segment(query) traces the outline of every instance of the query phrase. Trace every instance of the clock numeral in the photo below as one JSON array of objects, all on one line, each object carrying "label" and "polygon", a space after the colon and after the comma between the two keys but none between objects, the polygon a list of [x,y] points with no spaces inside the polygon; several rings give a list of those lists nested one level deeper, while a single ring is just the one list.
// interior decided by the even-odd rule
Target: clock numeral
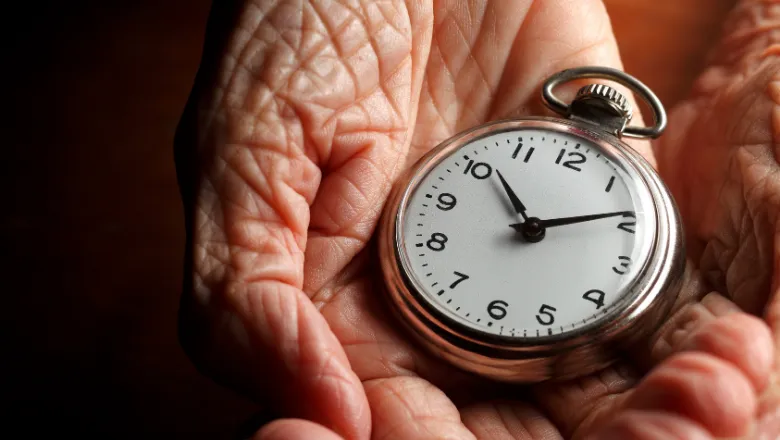
[{"label": "clock numeral", "polygon": [[470,278],[469,277],[469,276],[465,274],[455,271],[454,272],[454,276],[455,274],[458,278],[456,281],[452,283],[449,287],[451,289],[455,288],[458,284]]},{"label": "clock numeral", "polygon": [[622,275],[628,272],[631,261],[630,257],[626,256],[618,256],[620,262],[618,266],[613,266],[612,269],[616,274]]},{"label": "clock numeral", "polygon": [[595,289],[587,291],[583,294],[582,298],[596,304],[597,310],[604,306],[604,302],[605,292]]},{"label": "clock numeral", "polygon": [[[530,159],[532,155],[535,150],[533,147],[530,147],[528,151],[525,155],[523,159],[523,162],[527,163]],[[512,155],[512,159],[516,159],[521,150],[523,146],[522,142],[518,144]]]},{"label": "clock numeral", "polygon": [[475,163],[474,160],[469,160],[464,170],[464,174],[468,174],[470,172],[473,177],[481,180],[486,179],[490,177],[492,173],[492,167],[488,164],[483,162],[479,162]]},{"label": "clock numeral", "polygon": [[610,192],[614,183],[615,179],[615,176],[611,176],[611,177],[605,189],[605,192]]},{"label": "clock numeral", "polygon": [[448,240],[448,238],[445,234],[441,233],[433,233],[430,239],[426,243],[428,248],[433,251],[441,251],[445,249],[445,245]]},{"label": "clock numeral", "polygon": [[454,208],[457,202],[456,198],[451,194],[447,193],[443,193],[439,195],[438,200],[436,207],[444,211],[448,211]]},{"label": "clock numeral", "polygon": [[[576,171],[581,171],[581,168],[575,165],[584,164],[587,158],[581,153],[577,152],[570,152],[566,155],[569,157],[575,157],[578,159],[571,159],[567,160],[562,163],[563,166]],[[557,164],[561,164],[561,161],[566,153],[566,149],[561,149],[559,154],[555,162]]]},{"label": "clock numeral", "polygon": [[545,325],[547,326],[552,325],[555,321],[554,315],[551,312],[557,311],[557,309],[548,305],[544,304],[539,308],[539,313],[535,316],[537,320],[541,325]]},{"label": "clock numeral", "polygon": [[506,308],[508,307],[508,303],[500,300],[496,300],[489,303],[487,307],[487,311],[491,318],[496,320],[500,320],[504,318],[507,314]]},{"label": "clock numeral", "polygon": [[[619,224],[617,227],[622,230],[629,233],[634,234],[635,232],[636,221],[627,221]],[[631,213],[627,213],[623,215],[624,218],[628,217],[629,218],[636,218],[635,214]]]}]

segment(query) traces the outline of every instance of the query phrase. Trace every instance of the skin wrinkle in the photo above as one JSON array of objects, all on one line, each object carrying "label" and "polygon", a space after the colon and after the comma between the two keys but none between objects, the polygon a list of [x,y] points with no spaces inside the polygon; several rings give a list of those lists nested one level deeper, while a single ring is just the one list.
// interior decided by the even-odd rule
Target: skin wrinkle
[{"label": "skin wrinkle", "polygon": [[[400,408],[404,412],[403,416],[395,417],[399,421],[388,428],[383,428],[383,435],[379,436],[374,433],[374,440],[400,438],[399,434],[403,433],[403,438],[409,438],[409,420],[413,420],[417,423],[412,425],[416,435],[413,439],[431,439],[458,438],[458,440],[467,440],[463,436],[453,437],[441,437],[440,435],[443,430],[439,428],[433,433],[426,422],[435,422],[440,425],[459,425],[459,417],[445,417],[433,415],[430,404],[431,385],[418,378],[394,378],[373,380],[364,384],[369,389],[369,401],[374,393],[381,393],[391,398],[382,403],[382,407],[395,402],[401,405],[393,405],[393,409]],[[407,398],[407,394],[420,396],[413,406]],[[421,403],[425,403],[425,408],[416,408]],[[454,411],[446,411],[450,414],[458,413]],[[395,384],[399,384],[400,390],[396,388]],[[424,414],[417,414],[421,409]],[[380,407],[378,412],[382,412]]]},{"label": "skin wrinkle", "polygon": [[[396,116],[402,119],[402,114],[405,113],[400,110],[397,103],[388,92],[385,86],[385,82],[382,73],[384,69],[380,60],[379,65],[380,79],[377,83],[384,96],[388,98],[388,101],[391,105]],[[374,53],[378,55],[382,53],[373,37],[368,39]],[[359,2],[359,5],[364,15],[363,16],[369,17],[367,9],[363,2]],[[394,73],[398,71],[398,67],[391,69],[390,75],[387,77],[392,77]],[[411,42],[407,42],[407,46],[409,54],[411,53]],[[403,65],[410,55],[404,57],[403,61],[399,62],[399,65]],[[373,95],[373,89],[369,94]]]},{"label": "skin wrinkle", "polygon": [[[262,26],[267,20],[269,15],[274,13],[283,2],[278,1],[273,3],[268,11],[264,12],[258,8],[261,12],[257,16],[256,23],[244,24],[243,22],[239,23],[239,32],[235,33],[234,41],[229,44],[226,52],[231,53],[236,50],[235,62],[230,71],[230,77],[224,88],[229,91],[223,95],[223,99],[216,108],[244,108],[246,100],[251,94],[246,91],[248,87],[237,87],[236,84],[252,84],[253,81],[242,80],[238,77],[242,74],[263,84],[260,77],[255,75],[255,67],[251,65],[263,61],[264,57],[254,63],[248,63],[247,54],[256,44],[265,47],[265,42],[255,34],[258,29],[273,30],[274,26]],[[242,14],[242,17],[254,17],[255,13]],[[240,41],[241,31],[246,33],[245,39]],[[251,3],[246,8],[252,8],[255,4]],[[257,53],[264,54],[265,51],[256,50]],[[241,49],[233,49],[236,45]]]},{"label": "skin wrinkle", "polygon": [[[516,52],[516,48],[520,40],[519,36],[522,35],[523,29],[529,16],[532,16],[532,11],[539,2],[531,2],[525,10],[521,12],[522,18],[515,34],[515,38],[509,48],[504,57],[504,64],[507,63],[509,55]],[[486,113],[491,119],[497,112],[496,106],[498,102],[495,98],[495,96],[499,96],[501,91],[505,87],[505,80],[506,70],[502,68],[495,90],[495,94],[488,107]]]},{"label": "skin wrinkle", "polygon": [[[256,188],[255,193],[259,193],[262,194],[262,191],[258,191],[258,189],[262,189],[262,187],[258,188]],[[322,49],[314,49],[315,54],[316,53],[318,52]],[[323,47],[323,49],[325,45],[324,43],[319,45],[319,47]],[[405,67],[402,65],[398,67],[400,68],[398,69]],[[383,93],[387,94],[385,90],[383,88]],[[368,148],[372,148],[369,146],[365,147]],[[273,205],[273,202],[268,204]],[[361,150],[359,150],[358,153],[359,154]],[[347,181],[347,183],[352,183],[348,181]],[[355,217],[360,217],[356,215]]]},{"label": "skin wrinkle", "polygon": [[[246,47],[246,43],[252,35],[252,32],[245,30],[245,25],[242,19],[239,23],[222,57],[222,65],[218,71],[224,71],[224,80],[219,82],[212,97],[212,101],[211,110],[206,117],[206,122],[203,126],[206,133],[212,132],[212,127],[215,119],[219,114],[219,109],[225,108],[229,98],[228,90],[232,90],[231,85],[234,81],[239,68],[239,59]],[[241,14],[242,17],[256,17],[257,21],[256,26],[260,24],[266,15],[253,3],[250,3],[245,7],[248,9],[254,8],[258,9],[259,13],[251,13]],[[232,48],[237,45],[243,48],[235,56]],[[280,0],[270,5],[272,9],[276,7]],[[240,43],[242,36],[246,38],[243,44]]]},{"label": "skin wrinkle", "polygon": [[[453,74],[451,67],[452,62],[445,58],[442,48],[443,44],[441,39],[444,32],[443,26],[449,21],[454,21],[459,30],[463,27],[454,16],[450,9],[439,5],[439,9],[446,10],[444,18],[437,19],[437,24],[434,30],[434,44],[428,66],[427,76],[423,90],[423,103],[428,102],[427,108],[432,109],[433,113],[423,110],[423,116],[418,122],[418,126],[425,126],[423,139],[418,135],[412,140],[412,152],[406,163],[414,161],[425,151],[453,134],[467,124],[461,116],[460,107],[454,99],[446,104],[440,101],[437,95],[432,89],[434,82],[429,78],[440,78],[438,82],[446,82],[448,86],[439,86],[438,89],[448,90],[456,85],[458,81],[463,81],[462,76]],[[490,61],[502,65],[506,63],[509,55],[513,48],[510,44],[501,44],[502,40],[496,40],[494,45],[490,46]],[[484,17],[480,23],[480,29],[475,45],[470,52],[479,52],[481,46],[498,37],[497,35],[483,35],[485,21]],[[470,102],[472,98],[466,97],[463,100],[467,109],[474,115],[480,116],[470,109],[477,107]],[[513,37],[518,32],[512,27],[513,23],[508,23],[502,29]],[[484,69],[477,59],[478,55],[472,54],[470,56],[477,64],[486,81],[489,75],[484,73]],[[482,15],[491,15],[495,18],[494,3],[490,3]],[[518,27],[523,23],[523,14],[515,19]],[[499,73],[497,79],[499,83],[503,77],[503,69],[496,69]],[[491,103],[495,93],[489,87]],[[467,86],[466,90],[469,94],[475,88]],[[450,111],[451,106],[458,107],[454,112]],[[504,60],[499,62],[495,60]]]},{"label": "skin wrinkle", "polygon": [[695,302],[684,305],[679,312],[672,316],[670,321],[670,325],[662,327],[659,331],[660,333],[656,338],[656,343],[651,350],[653,361],[660,361],[666,358],[678,348],[685,336],[689,334],[694,328],[712,320],[732,310],[731,307],[726,308],[720,305],[722,303],[727,303],[723,297],[716,293],[711,293],[703,298],[701,302]]},{"label": "skin wrinkle", "polygon": [[[351,78],[353,86],[353,97],[361,96],[358,90],[359,79],[357,75],[348,63],[343,61],[350,59],[361,51],[366,46],[371,44],[365,37],[368,33],[367,24],[349,8],[344,8],[351,12],[349,19],[335,29],[333,34],[334,38],[336,53],[336,58],[348,72]],[[359,24],[363,31],[363,38],[360,40],[364,42],[357,46],[348,54],[344,54],[343,49],[343,41],[350,38],[343,38],[342,33],[349,29],[355,23]],[[329,125],[330,120],[334,118],[341,113],[341,110],[350,106],[352,104],[345,104],[343,109],[335,109],[328,119],[323,125]],[[322,12],[314,5],[318,2],[312,2],[312,8],[322,22]],[[355,39],[352,34],[351,39]]]},{"label": "skin wrinkle", "polygon": [[[741,213],[741,220],[733,223],[732,230],[739,231],[736,240],[738,244],[736,250],[725,252],[734,245],[724,243],[719,252],[716,247],[708,246],[709,252],[715,252],[716,259],[720,260],[718,266],[725,276],[729,292],[736,298],[748,296],[756,296],[741,291],[739,286],[745,286],[750,280],[750,268],[756,266],[747,263],[741,255],[749,255],[742,251],[748,246],[760,249],[757,244],[762,242],[754,235],[752,226],[758,221],[749,201],[763,199],[763,197],[757,198],[750,196],[755,191],[756,185],[745,185],[744,180],[750,176],[749,168],[758,156],[745,147],[734,149],[735,153],[730,156],[731,169],[736,171],[730,175],[735,176],[734,185],[742,188],[738,206],[734,207],[730,212]],[[724,200],[735,200],[724,192],[729,184],[727,180],[722,187],[719,199]],[[766,207],[763,203],[759,202],[752,205],[760,212],[764,211]],[[759,285],[751,290],[762,289],[764,282],[759,281]],[[759,275],[767,275],[766,271],[760,270]],[[733,274],[737,273],[741,276],[735,280]],[[705,259],[703,260],[703,267],[707,268]],[[768,250],[767,256],[771,255],[771,250]],[[759,251],[758,258],[763,261]],[[754,305],[751,309],[757,312]]]},{"label": "skin wrinkle", "polygon": [[[463,42],[465,46],[471,48],[467,52],[467,56],[461,64],[456,70],[460,73],[463,72],[465,65],[470,62],[471,64],[476,66],[479,79],[478,83],[483,86],[486,92],[481,90],[477,87],[471,87],[463,101],[470,102],[475,99],[474,96],[481,96],[492,97],[494,92],[481,65],[474,55],[476,44],[481,40],[483,28],[484,20],[480,20],[479,27],[476,31],[476,41],[469,41],[463,29],[460,25],[457,19],[451,19],[457,35]],[[464,106],[473,116],[472,119],[476,121],[483,119],[474,109],[472,106]],[[471,17],[467,13],[466,17]],[[458,119],[462,119],[462,114]],[[466,9],[469,10],[467,3]]]},{"label": "skin wrinkle", "polygon": [[[360,324],[365,324],[367,319],[377,319],[364,316],[369,312],[360,313],[362,303],[372,300],[364,294],[355,293],[365,288],[366,281],[360,280],[350,282],[342,280],[336,280],[336,287],[322,289],[314,300],[320,311],[328,317],[329,310],[334,310],[343,319],[331,320],[334,324],[338,323],[334,329],[340,336],[341,343],[347,351],[362,346],[368,346],[375,344],[380,353],[379,359],[382,364],[386,366],[387,375],[368,374],[363,370],[360,375],[365,380],[390,377],[389,371],[399,375],[413,375],[416,370],[413,362],[409,362],[408,349],[403,342],[387,334],[387,329],[383,328],[379,331],[375,330],[373,325],[360,332]],[[397,351],[404,354],[400,360],[397,355],[392,358],[382,355],[382,347],[392,345],[396,347],[401,346]],[[342,306],[329,302],[333,299],[340,301],[349,301],[348,306]],[[354,316],[346,315],[347,311],[354,311]],[[346,335],[342,325],[347,325]],[[377,325],[382,326],[379,322]]]},{"label": "skin wrinkle", "polygon": [[[549,418],[554,421],[565,438],[576,438],[587,433],[588,429],[594,426],[596,420],[609,414],[609,410],[613,407],[615,398],[621,396],[635,384],[633,379],[626,380],[622,374],[617,371],[618,366],[608,368],[597,375],[574,380],[560,384],[543,384],[536,387],[534,391],[535,400],[546,413]],[[607,380],[611,375],[620,379],[616,381]],[[564,404],[571,407],[565,410],[561,408]]]}]

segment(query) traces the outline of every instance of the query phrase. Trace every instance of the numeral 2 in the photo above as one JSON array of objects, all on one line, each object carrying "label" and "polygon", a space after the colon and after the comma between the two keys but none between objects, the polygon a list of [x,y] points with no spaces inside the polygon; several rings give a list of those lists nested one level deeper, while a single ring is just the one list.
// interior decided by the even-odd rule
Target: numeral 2
[{"label": "numeral 2", "polygon": [[[626,222],[622,222],[618,225],[618,229],[620,229],[624,231],[629,233],[634,234],[635,232],[636,221],[624,221]],[[631,213],[628,213],[623,215],[624,218],[636,218],[635,214]]]}]

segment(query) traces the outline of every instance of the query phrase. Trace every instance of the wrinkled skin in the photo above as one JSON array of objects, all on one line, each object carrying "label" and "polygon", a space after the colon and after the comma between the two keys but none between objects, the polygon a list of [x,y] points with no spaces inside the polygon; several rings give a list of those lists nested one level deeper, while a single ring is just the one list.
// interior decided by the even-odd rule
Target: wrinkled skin
[{"label": "wrinkled skin", "polygon": [[181,342],[200,370],[272,409],[282,419],[268,425],[256,436],[263,439],[608,439],[707,439],[715,437],[776,438],[780,433],[780,385],[775,380],[775,347],[780,341],[780,147],[780,67],[776,34],[780,16],[772,2],[743,0],[732,14],[723,39],[688,100],[671,110],[668,133],[656,144],[632,143],[659,170],[678,200],[686,225],[690,251],[684,287],[670,321],[616,366],[580,380],[523,387],[498,386],[438,362],[409,341],[383,307],[371,237],[387,195],[398,173],[439,142],[463,129],[502,117],[544,113],[537,94],[544,77],[563,68],[586,65],[622,67],[608,18],[600,0],[543,1],[349,0],[272,1],[248,0],[214,6],[201,72],[177,137],[177,166],[187,213],[188,253],[180,321]]}]

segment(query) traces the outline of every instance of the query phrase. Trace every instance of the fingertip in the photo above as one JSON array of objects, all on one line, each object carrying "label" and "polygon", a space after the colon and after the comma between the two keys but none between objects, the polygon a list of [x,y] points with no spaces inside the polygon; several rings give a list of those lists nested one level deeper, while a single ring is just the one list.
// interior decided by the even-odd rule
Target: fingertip
[{"label": "fingertip", "polygon": [[281,286],[276,289],[268,289],[257,295],[247,295],[249,314],[254,318],[253,325],[254,334],[264,336],[256,346],[256,356],[264,356],[262,361],[269,370],[264,379],[263,389],[257,391],[272,395],[277,411],[284,417],[297,418],[314,421],[350,439],[365,439],[370,435],[371,421],[367,398],[360,380],[353,370],[341,344],[324,317],[301,291],[285,286]]},{"label": "fingertip", "polygon": [[743,372],[750,381],[756,391],[762,391],[768,384],[774,360],[774,346],[771,331],[763,320],[745,313],[735,313],[726,315],[708,323],[690,336],[688,340],[683,343],[683,350],[699,351],[710,354],[731,363]]},{"label": "fingertip", "polygon": [[748,432],[757,404],[756,395],[748,378],[737,368],[729,363],[709,354],[688,352],[676,355],[664,362],[645,378],[626,402],[626,409],[653,411],[663,411],[685,417],[707,429],[713,436],[738,436]]},{"label": "fingertip", "polygon": [[281,419],[273,422],[265,426],[252,437],[252,440],[345,440],[341,436],[326,428],[310,421],[298,419]]},{"label": "fingertip", "polygon": [[707,431],[697,424],[681,416],[659,412],[627,411],[619,416],[590,439],[593,440],[678,440],[682,439],[689,440],[713,440]]}]

